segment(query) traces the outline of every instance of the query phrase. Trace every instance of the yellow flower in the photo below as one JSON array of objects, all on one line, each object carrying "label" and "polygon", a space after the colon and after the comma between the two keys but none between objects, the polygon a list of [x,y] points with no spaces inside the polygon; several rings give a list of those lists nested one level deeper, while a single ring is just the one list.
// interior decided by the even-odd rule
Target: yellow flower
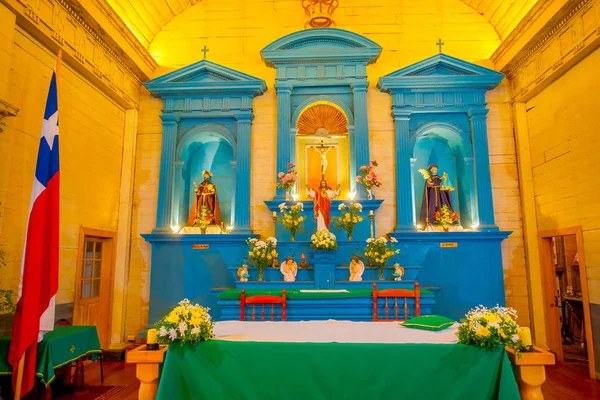
[{"label": "yellow flower", "polygon": [[489,313],[491,314],[485,314],[483,318],[487,321],[488,325],[491,323],[500,323],[501,321],[501,319],[495,314]]},{"label": "yellow flower", "polygon": [[166,322],[171,324],[175,324],[179,322],[179,317],[177,313],[175,312],[171,312],[167,317]]},{"label": "yellow flower", "polygon": [[487,337],[490,335],[490,332],[488,328],[483,326],[480,326],[477,331],[476,333],[478,336]]},{"label": "yellow flower", "polygon": [[505,338],[506,340],[507,336],[503,329],[499,329],[498,331],[500,335],[504,340]]}]

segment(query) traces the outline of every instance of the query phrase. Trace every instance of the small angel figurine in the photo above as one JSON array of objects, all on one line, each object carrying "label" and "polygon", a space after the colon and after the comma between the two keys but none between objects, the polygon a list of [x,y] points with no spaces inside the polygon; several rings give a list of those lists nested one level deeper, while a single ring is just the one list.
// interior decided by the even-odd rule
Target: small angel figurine
[{"label": "small angel figurine", "polygon": [[281,265],[280,270],[284,277],[284,282],[293,282],[296,280],[296,276],[298,269],[298,265],[293,259],[290,255]]},{"label": "small angel figurine", "polygon": [[399,265],[401,264],[395,263],[394,266],[394,273],[391,275],[393,276],[395,281],[401,281],[404,274],[404,268]]},{"label": "small angel figurine", "polygon": [[353,256],[352,258],[351,256],[351,264],[350,262],[349,268],[350,274],[349,281],[355,281],[357,282],[362,281],[362,275],[364,272],[365,268],[364,264],[357,256]]},{"label": "small angel figurine", "polygon": [[242,267],[238,268],[237,272],[240,282],[247,282],[249,277],[248,268],[246,264],[243,264]]},{"label": "small angel figurine", "polygon": [[299,266],[301,268],[308,268],[309,266],[307,262],[304,254],[302,254],[301,257],[301,262]]}]

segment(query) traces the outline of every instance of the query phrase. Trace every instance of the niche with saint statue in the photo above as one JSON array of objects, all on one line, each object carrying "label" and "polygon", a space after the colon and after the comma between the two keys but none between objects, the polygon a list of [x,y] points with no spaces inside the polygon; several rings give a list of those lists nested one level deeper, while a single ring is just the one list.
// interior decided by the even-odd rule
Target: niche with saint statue
[{"label": "niche with saint statue", "polygon": [[468,132],[463,130],[459,127],[461,121],[468,127],[468,120],[460,121],[455,125],[448,123],[427,123],[417,129],[412,138],[412,146],[411,168],[413,175],[415,220],[419,229],[430,231],[440,230],[455,231],[471,227],[473,223],[473,208],[474,202],[472,156]]}]

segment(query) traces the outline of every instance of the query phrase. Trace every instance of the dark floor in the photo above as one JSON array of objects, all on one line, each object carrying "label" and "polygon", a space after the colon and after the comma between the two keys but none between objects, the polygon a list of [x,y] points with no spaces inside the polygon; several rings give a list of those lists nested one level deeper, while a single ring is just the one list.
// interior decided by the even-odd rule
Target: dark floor
[{"label": "dark floor", "polygon": [[[547,380],[543,386],[544,400],[587,400],[600,399],[600,382],[589,379],[587,365],[582,363],[568,363],[546,367]],[[112,363],[104,362],[104,369],[105,378],[104,386],[124,386],[123,390],[110,397],[110,400],[136,400],[139,383],[135,377],[135,366],[123,363]],[[100,371],[98,363],[87,366],[85,374],[86,383],[92,386],[100,385]],[[82,399],[86,397],[84,392],[76,395],[61,395],[52,397],[62,400]]]}]

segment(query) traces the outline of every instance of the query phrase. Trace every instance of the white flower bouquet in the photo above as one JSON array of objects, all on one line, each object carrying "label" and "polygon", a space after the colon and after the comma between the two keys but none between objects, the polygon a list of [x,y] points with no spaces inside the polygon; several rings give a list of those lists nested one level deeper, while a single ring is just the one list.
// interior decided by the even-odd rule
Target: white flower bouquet
[{"label": "white flower bouquet", "polygon": [[379,270],[379,276],[380,280],[384,280],[384,269],[387,262],[391,257],[400,252],[399,250],[394,250],[393,245],[397,240],[393,237],[388,238],[384,236],[375,239],[371,238],[366,240],[367,244],[364,254],[369,267],[377,267]]},{"label": "white flower bouquet", "polygon": [[335,250],[339,247],[335,235],[329,231],[324,229],[318,231],[311,236],[311,248],[315,250]]},{"label": "white flower bouquet", "polygon": [[515,350],[515,354],[526,348],[525,347],[518,334],[519,327],[515,320],[517,319],[517,314],[515,310],[511,308],[496,306],[489,309],[481,305],[470,310],[462,320],[457,333],[459,343],[491,348],[500,345],[507,346]]},{"label": "white flower bouquet", "polygon": [[342,203],[338,206],[339,211],[340,209],[341,216],[333,218],[334,226],[339,230],[345,230],[348,235],[348,240],[351,241],[352,239],[352,233],[356,224],[363,221],[363,217],[359,215],[362,210],[362,206],[360,203],[350,202],[349,205]]},{"label": "white flower bouquet", "polygon": [[249,247],[248,255],[250,263],[257,267],[259,274],[259,281],[264,281],[264,271],[265,267],[273,265],[273,260],[275,260],[279,257],[276,249],[277,245],[277,239],[270,237],[264,241],[253,238],[249,238],[246,242]]},{"label": "white flower bouquet", "polygon": [[214,323],[209,313],[209,308],[202,307],[198,304],[192,304],[188,299],[184,299],[168,314],[155,324],[155,328],[159,331],[158,342],[163,344],[176,341],[194,344],[198,342],[208,340],[213,337],[213,331]]}]

